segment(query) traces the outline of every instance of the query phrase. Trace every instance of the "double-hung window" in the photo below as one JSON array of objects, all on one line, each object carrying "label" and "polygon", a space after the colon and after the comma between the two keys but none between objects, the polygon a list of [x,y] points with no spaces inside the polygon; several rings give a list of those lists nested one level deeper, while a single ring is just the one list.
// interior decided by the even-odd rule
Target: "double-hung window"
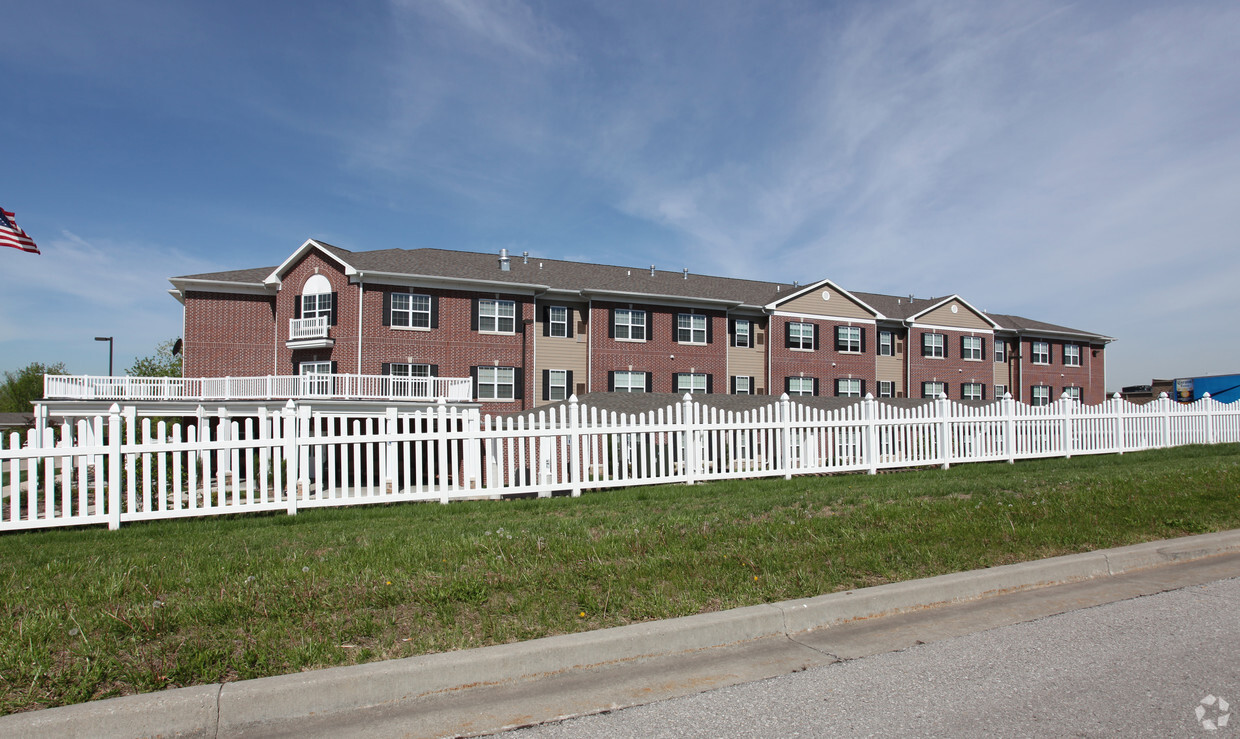
[{"label": "double-hung window", "polygon": [[477,370],[477,392],[479,400],[515,400],[515,367],[493,367],[479,366]]},{"label": "double-hung window", "polygon": [[994,343],[994,362],[998,363],[1002,363],[1006,361],[1006,343],[997,339]]},{"label": "double-hung window", "polygon": [[676,378],[677,382],[676,393],[706,393],[708,390],[708,376],[703,373],[677,373]]},{"label": "double-hung window", "polygon": [[1008,386],[1003,384],[995,384],[994,387],[994,392],[995,398],[1000,399],[1004,397],[1008,392]]},{"label": "double-hung window", "polygon": [[431,364],[392,363],[386,365],[387,374],[394,378],[391,382],[392,395],[398,397],[431,397],[430,379],[432,375]]},{"label": "double-hung window", "polygon": [[686,314],[682,313],[677,315],[677,343],[688,344],[707,344],[707,316],[700,314]]},{"label": "double-hung window", "polygon": [[962,399],[967,400],[984,400],[984,385],[980,383],[971,382],[962,384]]},{"label": "double-hung window", "polygon": [[1081,346],[1074,344],[1065,344],[1063,347],[1063,362],[1064,366],[1077,367],[1081,366]]},{"label": "double-hung window", "polygon": [[431,328],[431,299],[429,295],[403,293],[391,293],[391,302],[390,325],[394,327],[417,328]]},{"label": "double-hung window", "polygon": [[302,377],[301,382],[301,390],[304,395],[331,395],[333,362],[327,361],[311,361],[309,362],[301,362],[299,366],[299,372]]},{"label": "double-hung window", "polygon": [[634,371],[615,371],[613,374],[613,392],[644,393],[646,390],[646,373]]},{"label": "double-hung window", "polygon": [[974,361],[981,361],[983,357],[983,338],[974,336],[962,337],[962,359]]},{"label": "double-hung window", "polygon": [[860,353],[862,344],[862,328],[853,326],[837,326],[835,329],[835,347],[837,351],[848,353]]},{"label": "double-hung window", "polygon": [[923,357],[944,358],[946,354],[945,349],[945,335],[933,333],[923,333],[922,340]]},{"label": "double-hung window", "polygon": [[1077,385],[1072,387],[1065,387],[1064,392],[1069,399],[1080,402],[1081,398],[1081,388]]},{"label": "double-hung window", "polygon": [[613,318],[614,334],[615,339],[641,341],[646,341],[646,312],[642,310],[622,309],[615,309]]},{"label": "double-hung window", "polygon": [[478,328],[479,332],[500,333],[515,333],[515,301],[510,300],[480,299],[478,303]]},{"label": "double-hung window", "polygon": [[333,294],[329,292],[315,294],[302,294],[301,319],[308,319],[321,317],[330,320]]},{"label": "double-hung window", "polygon": [[748,376],[733,376],[733,394],[740,395],[747,395],[752,394],[752,378]]},{"label": "double-hung window", "polygon": [[858,378],[839,378],[835,380],[836,386],[836,397],[862,397],[862,380]]},{"label": "double-hung window", "polygon": [[1031,387],[1030,405],[1036,407],[1049,405],[1051,397],[1051,386],[1037,385]]},{"label": "double-hung window", "polygon": [[932,381],[922,383],[922,397],[934,399],[945,393],[946,387],[943,382]]},{"label": "double-hung window", "polygon": [[814,325],[809,323],[799,322],[791,322],[787,324],[788,328],[788,347],[792,349],[805,350],[814,350]]},{"label": "double-hung window", "polygon": [[878,381],[879,398],[891,398],[895,396],[895,381]]},{"label": "double-hung window", "polygon": [[548,370],[547,375],[547,399],[551,401],[562,401],[567,399],[568,395],[568,370]]},{"label": "double-hung window", "polygon": [[547,315],[548,325],[548,336],[552,337],[563,338],[568,337],[568,330],[569,312],[567,306],[549,306]]},{"label": "double-hung window", "polygon": [[735,319],[733,326],[733,346],[741,348],[747,348],[752,345],[751,332],[751,322],[747,319]]},{"label": "double-hung window", "polygon": [[878,338],[878,352],[879,356],[894,356],[894,335],[892,331],[879,331]]},{"label": "double-hung window", "polygon": [[810,396],[814,395],[814,377],[801,377],[787,377],[788,396]]},{"label": "double-hung window", "polygon": [[1049,342],[1041,341],[1035,341],[1031,343],[1031,360],[1033,364],[1050,364],[1050,346]]}]

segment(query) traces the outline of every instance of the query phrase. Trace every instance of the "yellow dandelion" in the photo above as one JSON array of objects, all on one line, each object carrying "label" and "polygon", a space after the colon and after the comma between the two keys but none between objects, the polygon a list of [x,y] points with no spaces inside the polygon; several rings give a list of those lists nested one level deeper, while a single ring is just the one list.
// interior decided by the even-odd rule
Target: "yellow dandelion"
[{"label": "yellow dandelion", "polygon": [[579,618],[585,618],[586,616],[586,612],[582,611],[579,614]]}]

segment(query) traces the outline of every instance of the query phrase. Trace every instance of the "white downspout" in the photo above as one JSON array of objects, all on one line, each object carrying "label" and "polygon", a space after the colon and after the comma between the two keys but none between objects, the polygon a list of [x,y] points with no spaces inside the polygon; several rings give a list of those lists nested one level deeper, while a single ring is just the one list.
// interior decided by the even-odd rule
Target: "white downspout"
[{"label": "white downspout", "polygon": [[359,295],[358,299],[357,340],[357,355],[356,374],[360,376],[362,373],[362,343],[363,331],[364,275],[359,272],[358,277],[358,287]]}]

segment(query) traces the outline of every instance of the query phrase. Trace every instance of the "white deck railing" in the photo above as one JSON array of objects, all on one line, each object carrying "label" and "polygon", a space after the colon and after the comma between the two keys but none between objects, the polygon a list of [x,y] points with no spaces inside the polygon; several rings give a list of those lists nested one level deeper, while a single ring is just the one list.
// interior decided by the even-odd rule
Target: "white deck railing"
[{"label": "white deck railing", "polygon": [[310,318],[290,319],[289,341],[309,339],[328,338],[328,318],[324,316]]},{"label": "white deck railing", "polygon": [[206,400],[217,401],[283,399],[345,399],[354,400],[469,401],[473,398],[472,378],[402,377],[381,375],[333,374],[308,374],[304,375],[206,378],[72,376],[48,375],[44,377],[44,399],[108,400]]}]

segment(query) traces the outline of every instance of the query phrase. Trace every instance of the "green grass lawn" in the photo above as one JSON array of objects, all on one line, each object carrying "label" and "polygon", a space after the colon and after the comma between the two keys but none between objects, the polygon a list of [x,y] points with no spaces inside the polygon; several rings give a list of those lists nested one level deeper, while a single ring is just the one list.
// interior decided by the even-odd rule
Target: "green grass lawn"
[{"label": "green grass lawn", "polygon": [[904,471],[876,476],[852,475],[641,488],[585,494],[582,498],[413,504],[127,525],[117,532],[96,528],[0,535],[0,712],[7,713],[119,695],[481,646],[774,601],[1125,544],[1240,527],[1240,444],[1103,456]]}]

